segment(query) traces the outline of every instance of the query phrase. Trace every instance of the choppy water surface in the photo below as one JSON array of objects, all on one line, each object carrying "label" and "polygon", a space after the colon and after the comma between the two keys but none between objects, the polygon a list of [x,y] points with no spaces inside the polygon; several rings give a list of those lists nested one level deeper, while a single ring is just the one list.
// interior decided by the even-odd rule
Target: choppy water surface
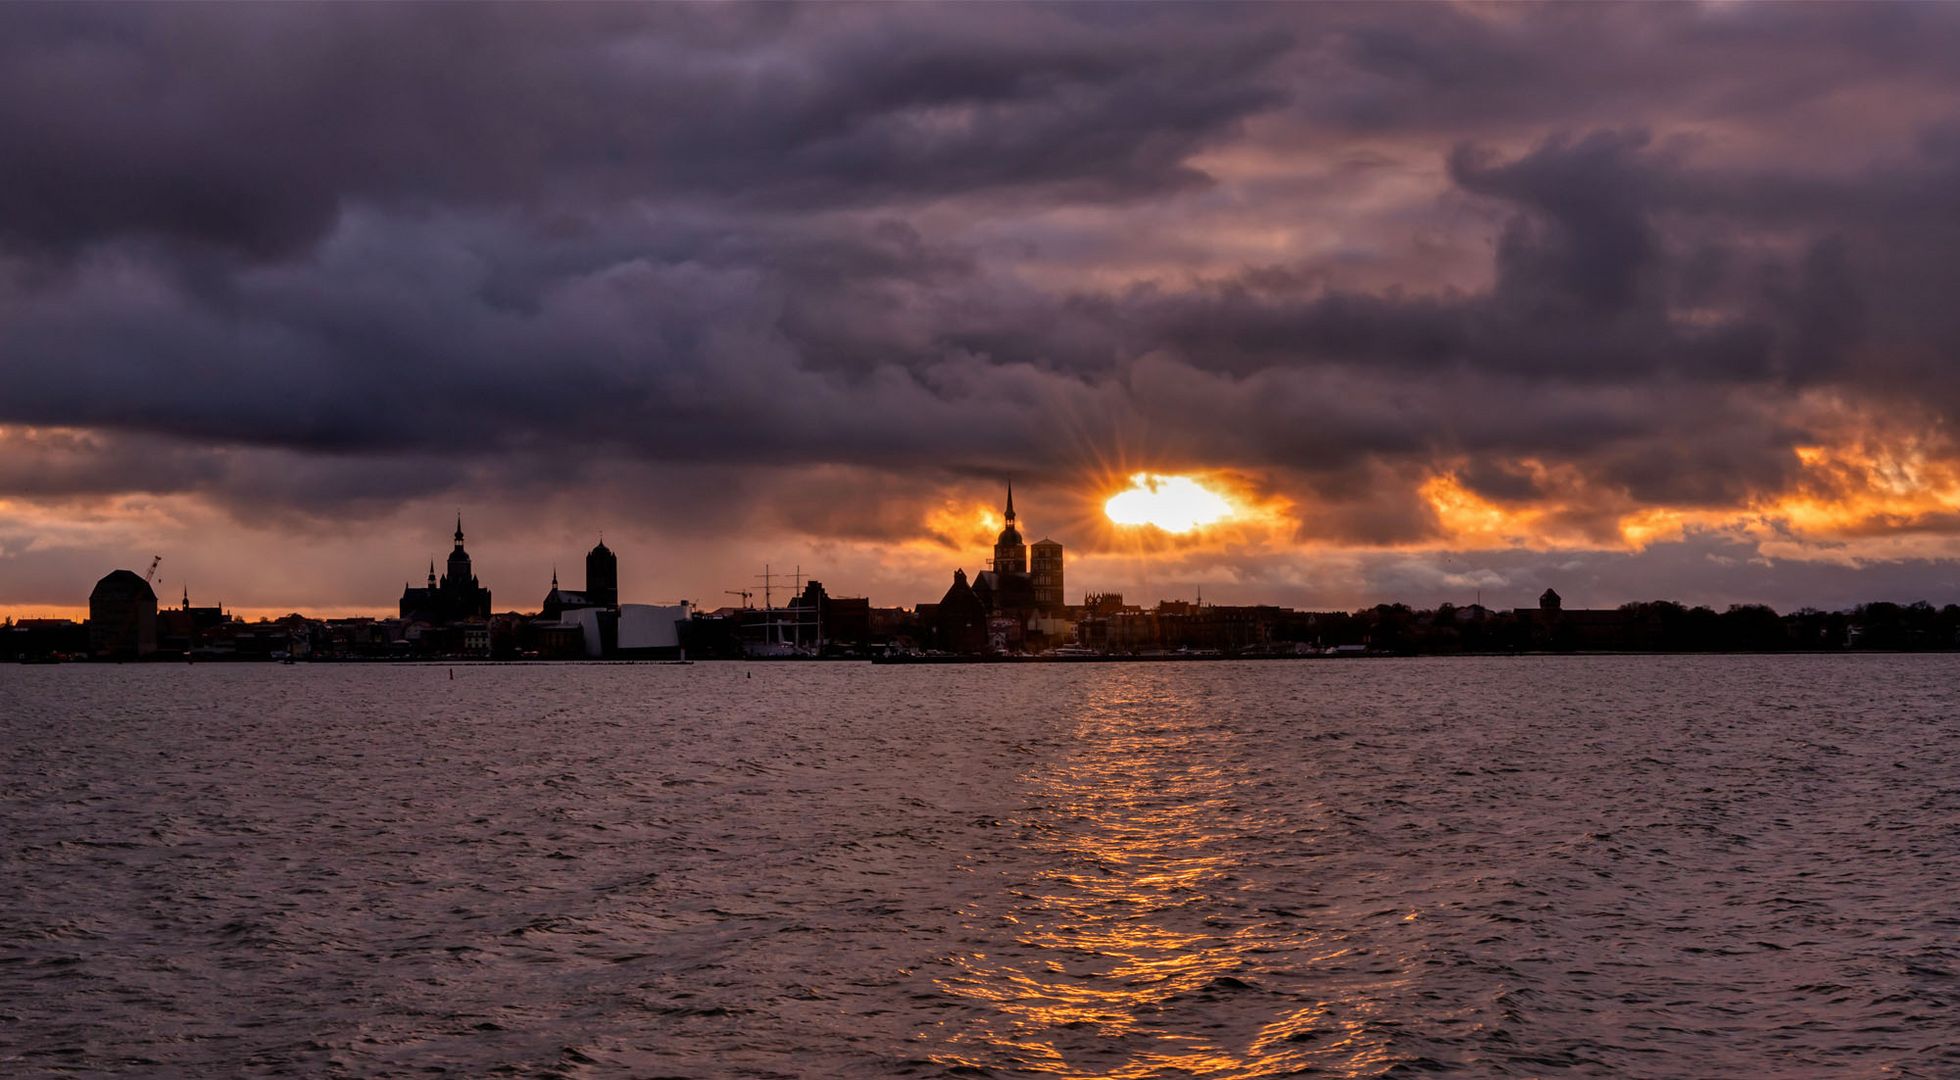
[{"label": "choppy water surface", "polygon": [[0,668],[0,1073],[190,1074],[558,1073],[651,1076],[1371,1076],[1453,1069],[1484,1076],[1960,1076],[1960,657],[1786,658],[1562,658],[937,668],[795,665],[457,667],[122,667]]}]

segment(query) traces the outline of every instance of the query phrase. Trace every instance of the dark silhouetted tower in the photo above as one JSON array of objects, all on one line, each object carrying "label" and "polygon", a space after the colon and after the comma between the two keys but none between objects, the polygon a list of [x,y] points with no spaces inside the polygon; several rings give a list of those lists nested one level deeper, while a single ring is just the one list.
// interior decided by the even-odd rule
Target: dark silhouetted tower
[{"label": "dark silhouetted tower", "polygon": [[464,536],[460,514],[458,512],[454,540],[454,547],[447,561],[447,581],[456,585],[466,583],[475,584],[471,568],[471,560],[464,546]]},{"label": "dark silhouetted tower", "polygon": [[1033,596],[1037,608],[1048,613],[1057,612],[1066,606],[1064,588],[1064,547],[1059,542],[1045,539],[1031,546],[1031,575],[1033,582]]},{"label": "dark silhouetted tower", "polygon": [[591,604],[606,608],[616,608],[618,604],[618,571],[616,554],[601,541],[586,555],[586,597]]},{"label": "dark silhouetted tower", "polygon": [[141,657],[156,651],[158,600],[151,585],[142,577],[129,570],[117,570],[101,578],[90,595],[88,629],[91,651],[95,656],[121,659]]},{"label": "dark silhouetted tower", "polygon": [[1005,526],[998,536],[994,550],[993,569],[996,574],[1027,574],[1029,569],[1027,548],[1017,528],[1012,492],[1011,481],[1008,486],[1005,514]]}]

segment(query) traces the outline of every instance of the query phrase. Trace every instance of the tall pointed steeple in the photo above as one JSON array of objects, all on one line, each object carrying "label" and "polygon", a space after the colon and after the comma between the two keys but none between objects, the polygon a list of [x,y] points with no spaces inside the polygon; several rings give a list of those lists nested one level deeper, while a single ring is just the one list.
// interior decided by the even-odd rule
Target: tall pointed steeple
[{"label": "tall pointed steeple", "polygon": [[1011,480],[1008,484],[1004,526],[998,536],[994,549],[993,570],[1002,574],[1026,574],[1028,570],[1028,551],[1017,527]]},{"label": "tall pointed steeple", "polygon": [[434,589],[437,583],[437,579],[435,565],[435,561],[432,556],[430,561],[428,575],[428,587]]},{"label": "tall pointed steeple", "polygon": [[557,572],[554,563],[552,570],[551,587],[554,591],[559,588],[559,584]]},{"label": "tall pointed steeple", "polygon": [[464,541],[464,536],[461,518],[459,509],[457,514],[456,523],[456,528],[454,536],[455,543],[458,548],[462,548]]}]

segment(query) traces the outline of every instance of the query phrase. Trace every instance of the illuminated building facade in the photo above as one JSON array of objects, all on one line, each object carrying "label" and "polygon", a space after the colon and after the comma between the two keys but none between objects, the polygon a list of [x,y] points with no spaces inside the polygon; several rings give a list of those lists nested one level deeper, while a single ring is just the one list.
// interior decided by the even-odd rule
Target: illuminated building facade
[{"label": "illuminated building facade", "polygon": [[1044,613],[1058,612],[1066,607],[1064,588],[1064,547],[1059,542],[1045,539],[1032,545],[1030,562],[1034,601],[1037,608]]}]

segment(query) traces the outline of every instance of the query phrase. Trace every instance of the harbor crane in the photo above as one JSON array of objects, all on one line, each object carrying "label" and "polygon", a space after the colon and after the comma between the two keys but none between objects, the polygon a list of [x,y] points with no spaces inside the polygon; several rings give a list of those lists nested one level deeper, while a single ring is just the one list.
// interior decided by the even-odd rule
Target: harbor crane
[{"label": "harbor crane", "polygon": [[154,577],[161,560],[161,555],[155,555],[149,568],[144,577],[146,584],[154,584]]},{"label": "harbor crane", "polygon": [[743,608],[747,609],[751,607],[751,600],[754,594],[750,591],[744,590],[723,590],[727,595],[738,595],[741,599]]}]

